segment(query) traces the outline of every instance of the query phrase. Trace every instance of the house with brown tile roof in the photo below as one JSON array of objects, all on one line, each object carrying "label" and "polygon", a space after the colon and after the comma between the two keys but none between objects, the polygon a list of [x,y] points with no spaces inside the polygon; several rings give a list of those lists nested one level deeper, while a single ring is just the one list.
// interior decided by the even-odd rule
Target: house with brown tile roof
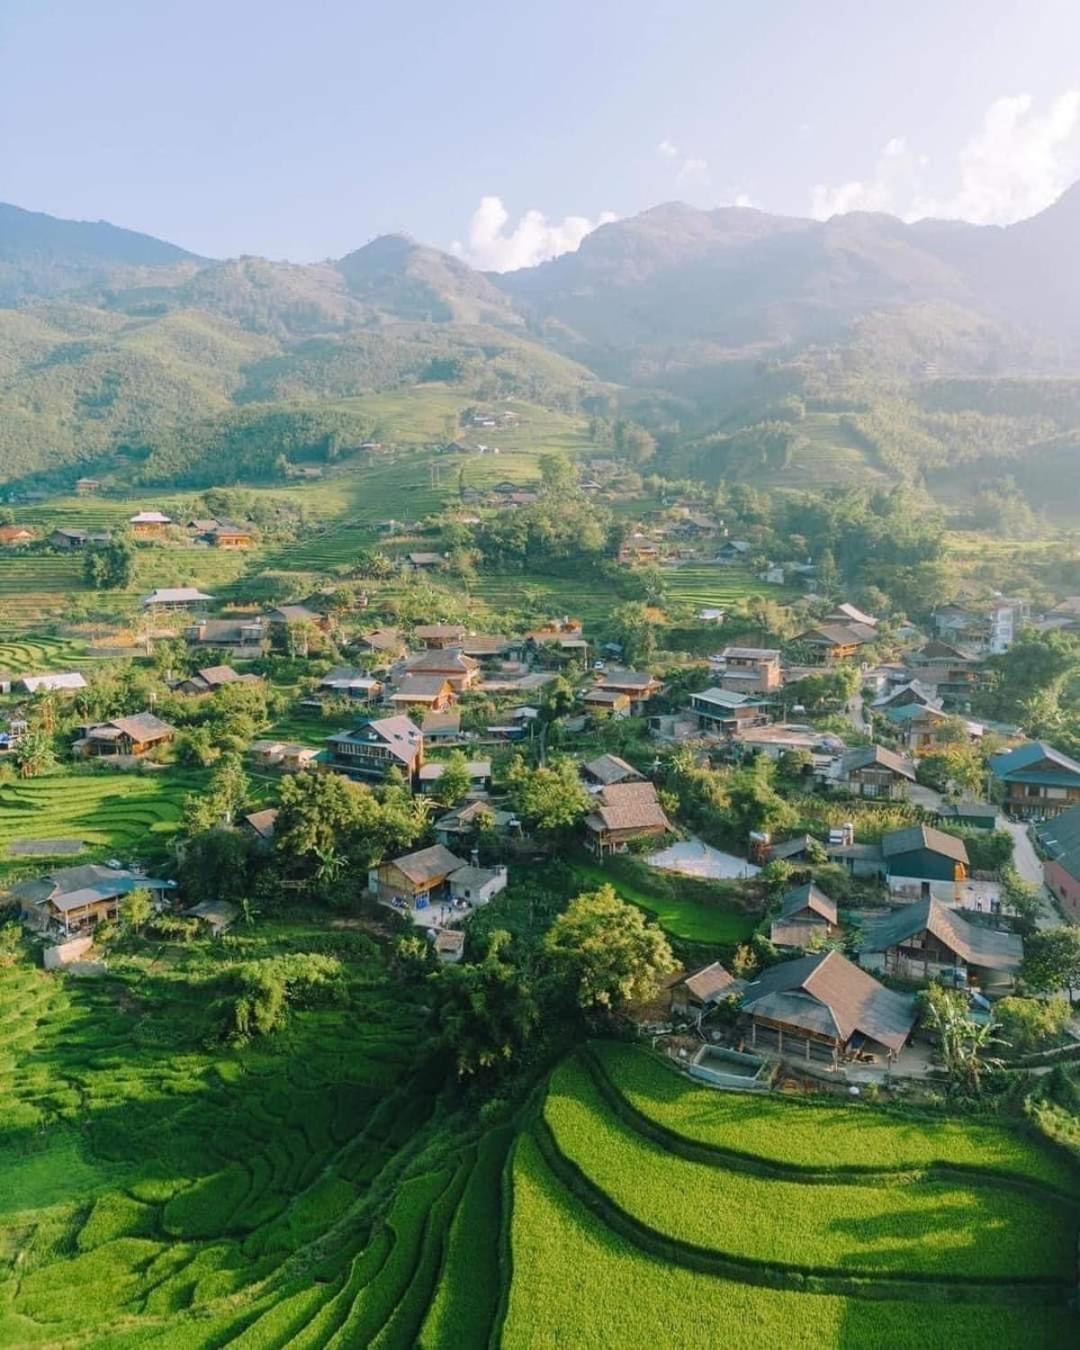
[{"label": "house with brown tile roof", "polygon": [[453,705],[456,700],[455,692],[449,680],[441,675],[417,675],[409,674],[404,676],[386,698],[386,702],[394,708],[403,710],[413,707],[420,707],[434,711],[441,711]]},{"label": "house with brown tile roof", "polygon": [[589,782],[604,786],[624,782],[644,782],[644,776],[623,758],[612,754],[604,754],[590,761],[584,762],[581,767],[583,777]]},{"label": "house with brown tile roof", "polygon": [[946,976],[951,987],[961,983],[991,994],[1008,994],[1021,970],[1024,950],[1022,937],[971,921],[932,897],[904,906],[884,918],[866,921],[858,959],[863,968],[886,972],[905,980],[927,981]]},{"label": "house with brown tile roof", "polygon": [[787,892],[781,899],[779,916],[771,923],[770,938],[775,946],[805,949],[813,943],[833,938],[839,933],[837,904],[812,881]]}]

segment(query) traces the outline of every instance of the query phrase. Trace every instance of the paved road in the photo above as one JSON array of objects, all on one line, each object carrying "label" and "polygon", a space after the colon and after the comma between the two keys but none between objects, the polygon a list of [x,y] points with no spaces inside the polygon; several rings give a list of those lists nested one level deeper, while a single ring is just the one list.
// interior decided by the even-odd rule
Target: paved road
[{"label": "paved road", "polygon": [[1042,902],[1037,922],[1039,927],[1044,929],[1058,927],[1062,922],[1055,900],[1044,884],[1042,865],[1034,849],[1024,824],[999,817],[999,826],[1007,830],[1014,838],[1014,865],[1020,878],[1038,887]]}]

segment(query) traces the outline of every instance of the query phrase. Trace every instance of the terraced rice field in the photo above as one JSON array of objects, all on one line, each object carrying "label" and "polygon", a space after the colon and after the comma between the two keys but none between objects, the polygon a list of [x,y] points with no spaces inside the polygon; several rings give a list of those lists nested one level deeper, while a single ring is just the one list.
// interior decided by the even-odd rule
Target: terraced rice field
[{"label": "terraced rice field", "polygon": [[[402,986],[390,984],[377,949],[356,951],[345,941],[346,994],[343,1006],[293,1013],[287,1030],[247,1048],[215,1047],[206,1040],[204,984],[227,954],[204,942],[91,982],[65,982],[24,965],[0,970],[0,1168],[0,1345],[69,1344],[180,1347],[455,1347],[486,1344],[498,1308],[502,1178],[513,1131],[505,1125],[413,1165],[403,1177],[393,1169],[434,1109],[433,1093],[412,1071],[424,1014]],[[261,930],[263,952],[305,948],[318,930],[294,923]]]},{"label": "terraced rice field", "polygon": [[24,636],[11,633],[0,633],[0,670],[18,675],[84,669],[103,659],[84,643],[78,640],[44,635]]},{"label": "terraced rice field", "polygon": [[107,771],[97,772],[62,772],[0,786],[0,863],[7,857],[11,841],[31,838],[37,840],[81,838],[95,854],[134,851],[141,856],[162,854],[166,842],[179,825],[184,797],[200,787],[206,776],[194,771],[172,769],[145,775]]},{"label": "terraced rice field", "polygon": [[664,572],[666,590],[671,600],[698,607],[727,607],[755,595],[765,595],[780,602],[790,597],[790,593],[783,588],[762,583],[746,568],[705,563],[690,563]]},{"label": "terraced rice field", "polygon": [[[692,1085],[632,1047],[601,1045],[554,1072],[539,1118],[514,1148],[512,1235],[513,1274],[501,1344],[510,1347],[559,1344],[570,1326],[575,1347],[669,1344],[673,1326],[686,1343],[712,1344],[722,1326],[724,1345],[861,1345],[1056,1346],[1074,1342],[1079,1327],[1067,1307],[1080,1206],[1062,1196],[1061,1180],[1076,1194],[1076,1179],[1065,1163],[1003,1127],[931,1126],[924,1130],[883,1112],[841,1104],[819,1109],[850,1120],[834,1119],[839,1155],[829,1146],[834,1133],[802,1103],[713,1092]],[[865,1178],[843,1167],[860,1137],[859,1162],[877,1169]],[[768,1124],[756,1131],[758,1112]]]}]

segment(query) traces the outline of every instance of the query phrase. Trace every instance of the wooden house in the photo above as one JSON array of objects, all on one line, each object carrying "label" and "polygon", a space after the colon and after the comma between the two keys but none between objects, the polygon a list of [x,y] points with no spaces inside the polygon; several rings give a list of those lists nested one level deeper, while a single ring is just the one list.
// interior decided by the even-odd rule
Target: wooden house
[{"label": "wooden house", "polygon": [[836,936],[840,933],[837,904],[812,881],[787,892],[781,899],[779,916],[771,923],[770,938],[775,946],[805,949]]},{"label": "wooden house", "polygon": [[355,778],[382,781],[393,768],[400,770],[411,783],[424,760],[424,742],[422,732],[406,715],[367,720],[353,730],[339,732],[327,738],[326,767]]},{"label": "wooden house", "polygon": [[449,680],[442,675],[418,675],[406,674],[386,698],[386,702],[398,711],[416,707],[437,712],[447,709],[456,702],[456,694]]},{"label": "wooden house", "polygon": [[1008,994],[1019,974],[1023,959],[1023,941],[1019,935],[1000,931],[970,921],[932,897],[902,907],[887,917],[866,923],[859,956],[860,966],[905,980],[927,981],[945,978],[950,986],[970,986],[991,994]]},{"label": "wooden house", "polygon": [[142,511],[129,518],[128,524],[134,536],[139,539],[158,538],[164,536],[167,528],[173,523],[171,518],[158,511]]},{"label": "wooden house", "polygon": [[1009,814],[1019,819],[1046,819],[1080,803],[1080,763],[1045,742],[1032,740],[1008,752],[992,756],[988,762],[991,773],[1004,790],[1004,807]]},{"label": "wooden house", "polygon": [[836,784],[857,796],[874,799],[894,799],[906,797],[909,785],[916,781],[915,767],[910,759],[878,745],[853,748],[841,756],[837,767]]},{"label": "wooden house", "polygon": [[111,721],[84,727],[81,734],[73,744],[73,752],[84,758],[124,756],[141,757],[172,740],[176,730],[168,723],[148,712],[135,715],[117,718]]},{"label": "wooden house", "polygon": [[609,854],[625,852],[629,843],[645,838],[661,837],[670,830],[671,826],[658,799],[655,787],[650,782],[613,784],[603,787],[596,797],[593,809],[585,820],[586,846],[601,859]]},{"label": "wooden house", "polygon": [[449,876],[469,864],[440,843],[390,861],[385,861],[368,870],[368,889],[378,899],[384,901],[402,900],[412,907],[419,901],[431,902],[449,895]]},{"label": "wooden house", "polygon": [[752,1048],[772,1051],[791,1060],[822,1061],[837,1064],[843,1059],[884,1056],[892,1063],[910,1038],[917,1017],[913,997],[889,990],[835,950],[770,966],[748,983],[740,1006],[750,1021]]}]

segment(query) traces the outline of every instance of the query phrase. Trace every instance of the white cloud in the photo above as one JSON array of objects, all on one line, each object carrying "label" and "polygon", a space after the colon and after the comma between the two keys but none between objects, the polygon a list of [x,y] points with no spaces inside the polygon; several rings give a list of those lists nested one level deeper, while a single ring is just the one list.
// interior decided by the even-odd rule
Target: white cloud
[{"label": "white cloud", "polygon": [[733,205],[737,207],[751,208],[755,207],[756,203],[752,199],[749,194],[742,192],[737,192],[734,197]]},{"label": "white cloud", "polygon": [[1066,91],[1040,113],[1031,95],[1005,96],[994,101],[986,111],[980,128],[962,147],[955,160],[956,186],[951,190],[930,192],[923,179],[931,161],[927,155],[911,151],[904,137],[894,137],[882,148],[872,176],[832,186],[817,184],[811,190],[811,213],[819,219],[854,210],[889,211],[911,220],[932,216],[982,223],[1006,224],[1034,215],[1054,201],[1080,173],[1080,89]]},{"label": "white cloud", "polygon": [[684,186],[704,186],[708,184],[710,179],[708,162],[703,158],[687,156],[683,161],[677,175],[677,181]]},{"label": "white cloud", "polygon": [[665,139],[658,144],[657,149],[658,153],[667,158],[674,158],[678,156],[678,147],[669,140]]},{"label": "white cloud", "polygon": [[1035,110],[1031,95],[998,98],[987,110],[980,131],[964,146],[958,158],[960,185],[954,193],[942,197],[920,196],[912,203],[910,215],[917,217],[932,215],[984,223],[1004,224],[1032,216],[1055,201],[1080,172],[1080,89],[1073,89],[1055,99],[1044,114]]},{"label": "white cloud", "polygon": [[465,242],[455,241],[451,246],[454,253],[479,269],[502,272],[528,267],[578,248],[585,236],[600,225],[616,220],[617,216],[611,212],[602,212],[595,221],[582,216],[567,216],[561,221],[552,221],[536,209],[527,210],[509,230],[510,215],[499,196],[484,196],[470,221]]}]

